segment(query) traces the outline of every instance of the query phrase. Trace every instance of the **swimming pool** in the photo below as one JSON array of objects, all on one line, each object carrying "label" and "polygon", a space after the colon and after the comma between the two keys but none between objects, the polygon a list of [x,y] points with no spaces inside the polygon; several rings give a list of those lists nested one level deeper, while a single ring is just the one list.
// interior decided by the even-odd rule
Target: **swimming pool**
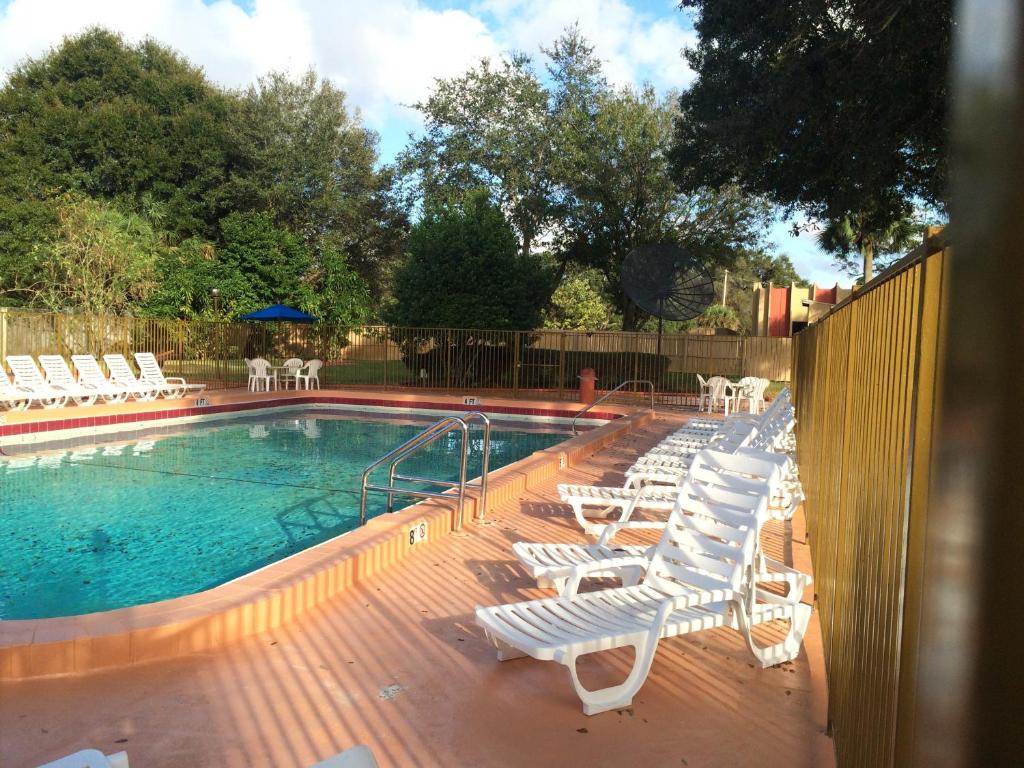
[{"label": "swimming pool", "polygon": [[[0,460],[0,619],[25,619],[75,615],[158,601],[209,589],[357,527],[362,470],[372,461],[422,430],[428,422],[358,419],[317,409],[236,418],[190,426],[166,427],[65,443],[8,448]],[[495,423],[491,435],[491,470],[567,439],[565,432]],[[403,474],[457,478],[460,440],[454,433],[403,463]],[[481,432],[475,429],[469,476],[479,473]],[[373,516],[385,511],[384,495],[370,494],[367,514]],[[400,506],[415,500],[395,497]]]}]

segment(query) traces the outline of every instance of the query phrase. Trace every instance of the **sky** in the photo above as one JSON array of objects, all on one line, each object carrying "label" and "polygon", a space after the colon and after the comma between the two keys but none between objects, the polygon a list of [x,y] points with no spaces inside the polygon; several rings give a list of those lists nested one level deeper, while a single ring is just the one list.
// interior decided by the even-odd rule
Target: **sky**
[{"label": "sky", "polygon": [[[681,49],[697,40],[690,21],[672,0],[307,0],[0,0],[0,78],[28,56],[37,56],[89,25],[103,25],[134,41],[150,36],[175,48],[204,69],[211,79],[227,87],[243,87],[271,69],[299,73],[312,68],[347,92],[351,105],[358,107],[366,124],[380,135],[381,161],[390,161],[422,124],[410,105],[427,97],[435,79],[458,75],[484,57],[496,58],[513,50],[536,54],[570,24],[577,23],[604,63],[606,75],[616,84],[652,84],[660,93],[685,88],[695,77],[681,55]],[[790,236],[789,225],[780,221],[771,232],[779,252],[789,255],[802,276],[820,285],[851,282],[815,246],[813,235]]]}]

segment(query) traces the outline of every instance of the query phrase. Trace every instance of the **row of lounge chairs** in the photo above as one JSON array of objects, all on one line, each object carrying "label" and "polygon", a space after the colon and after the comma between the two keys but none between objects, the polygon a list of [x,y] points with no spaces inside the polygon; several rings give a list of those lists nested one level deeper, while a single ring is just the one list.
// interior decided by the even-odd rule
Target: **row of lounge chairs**
[{"label": "row of lounge chairs", "polygon": [[[811,577],[765,556],[759,543],[762,526],[772,518],[788,517],[801,495],[794,462],[783,452],[792,446],[793,412],[786,390],[760,418],[737,417],[721,422],[693,420],[633,465],[625,489],[563,485],[558,489],[586,533],[599,537],[595,543],[565,544],[519,542],[512,549],[542,588],[556,588],[559,596],[476,609],[476,620],[498,651],[499,660],[528,656],[564,664],[587,715],[628,707],[647,677],[660,639],[727,625],[739,631],[762,667],[790,661],[798,655],[812,609],[801,601]],[[582,655],[631,646],[635,652],[632,669],[622,684],[590,691],[581,684],[575,665]],[[660,539],[654,547],[612,545],[619,531],[660,530]],[[762,647],[751,632],[754,626],[777,621],[789,623],[782,641]],[[669,485],[643,468],[669,457],[681,462],[678,473],[673,466]],[[619,578],[623,586],[580,593],[581,583],[592,578]],[[634,521],[631,513],[639,509],[668,515],[666,520]]]},{"label": "row of lounge chairs", "polygon": [[81,406],[89,406],[97,402],[121,403],[131,398],[141,401],[151,401],[161,396],[167,399],[179,399],[190,393],[202,391],[206,384],[191,384],[179,377],[165,377],[154,354],[141,352],[134,355],[140,372],[137,376],[126,358],[120,354],[104,354],[104,361],[110,373],[108,378],[93,355],[73,355],[71,359],[77,373],[77,377],[61,355],[42,355],[38,357],[39,367],[30,355],[11,355],[5,358],[13,376],[13,382],[7,375],[0,365],[0,406],[15,410],[24,410],[36,403],[44,408],[64,407],[70,400]]}]

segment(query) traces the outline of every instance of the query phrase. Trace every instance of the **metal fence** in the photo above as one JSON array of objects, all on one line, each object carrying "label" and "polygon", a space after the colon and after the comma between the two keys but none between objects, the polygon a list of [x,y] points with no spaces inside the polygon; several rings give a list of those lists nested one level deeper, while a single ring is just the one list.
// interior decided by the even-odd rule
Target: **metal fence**
[{"label": "metal fence", "polygon": [[949,251],[941,236],[932,236],[924,245],[795,337],[794,362],[801,476],[807,498],[805,506],[814,565],[817,603],[822,629],[829,695],[829,717],[839,765],[874,767],[907,764],[917,666],[916,660],[937,364],[940,351],[939,329],[946,304],[942,284]]},{"label": "metal fence", "polygon": [[585,368],[595,368],[599,388],[609,389],[625,379],[646,379],[656,382],[661,402],[688,402],[697,390],[695,374],[731,376],[753,375],[784,382],[790,379],[791,339],[698,335],[664,335],[660,343],[656,334],[616,332],[510,331],[369,326],[352,329],[320,324],[239,323],[49,314],[0,309],[0,361],[10,354],[58,354],[154,351],[168,372],[219,387],[244,386],[248,376],[242,359],[261,356],[276,360],[321,358],[328,363],[320,375],[325,386],[411,387],[457,391],[495,390],[520,395],[534,392],[559,399],[572,399],[578,389],[578,373]]}]

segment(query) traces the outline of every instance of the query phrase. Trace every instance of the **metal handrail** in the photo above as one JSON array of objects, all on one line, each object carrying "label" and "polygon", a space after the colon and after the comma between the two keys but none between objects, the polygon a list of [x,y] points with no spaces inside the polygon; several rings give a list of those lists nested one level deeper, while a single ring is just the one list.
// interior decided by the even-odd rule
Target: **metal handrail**
[{"label": "metal handrail", "polygon": [[576,422],[580,417],[605,400],[613,394],[629,384],[645,384],[650,387],[651,395],[651,410],[655,411],[655,387],[653,382],[649,380],[625,380],[593,402],[588,405],[580,411],[576,413],[571,422],[571,427],[573,434],[578,434],[576,427]]},{"label": "metal handrail", "polygon": [[[460,417],[445,417],[370,464],[363,472],[360,511],[360,526],[366,523],[366,506],[368,490],[379,491],[388,494],[387,512],[394,512],[394,498],[395,494],[427,498],[452,499],[451,493],[418,490],[397,486],[395,481],[417,482],[442,486],[450,489],[457,488],[457,513],[454,530],[462,530],[465,493],[467,487],[480,489],[480,502],[477,517],[482,518],[486,508],[491,423],[489,418],[480,411],[466,412]],[[458,482],[397,474],[398,465],[414,453],[447,435],[456,428],[461,432],[460,470]],[[480,420],[484,425],[482,472],[480,483],[468,483],[466,478],[469,447],[469,421]],[[369,483],[369,477],[373,470],[389,462],[389,481],[387,486]]]}]

